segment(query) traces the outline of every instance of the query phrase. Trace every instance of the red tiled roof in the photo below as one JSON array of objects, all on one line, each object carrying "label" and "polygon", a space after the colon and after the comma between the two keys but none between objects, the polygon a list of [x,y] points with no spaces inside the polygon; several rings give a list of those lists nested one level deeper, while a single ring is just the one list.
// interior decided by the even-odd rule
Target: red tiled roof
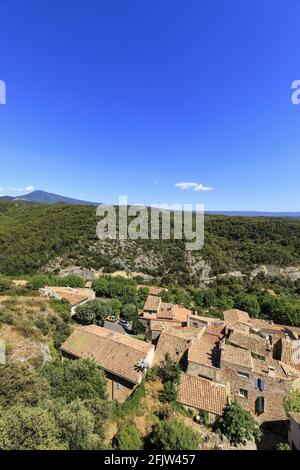
[{"label": "red tiled roof", "polygon": [[202,378],[182,373],[178,393],[178,401],[184,405],[200,410],[200,408],[216,415],[221,415],[227,402],[226,386],[217,384],[207,379]]},{"label": "red tiled roof", "polygon": [[99,366],[105,370],[124,378],[133,383],[139,383],[142,374],[136,368],[138,362],[145,359],[150,352],[154,350],[154,346],[145,342],[130,337],[95,325],[91,325],[75,330],[72,334],[61,347],[62,351],[81,358],[94,359]]}]

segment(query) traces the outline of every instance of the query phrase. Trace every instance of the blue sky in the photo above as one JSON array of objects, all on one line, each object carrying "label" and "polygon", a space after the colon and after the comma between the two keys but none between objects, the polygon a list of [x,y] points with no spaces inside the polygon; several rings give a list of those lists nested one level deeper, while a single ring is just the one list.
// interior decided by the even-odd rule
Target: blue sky
[{"label": "blue sky", "polygon": [[[0,192],[14,194],[30,187],[95,201],[116,202],[119,194],[127,194],[131,203],[204,203],[207,210],[300,210],[299,182],[300,166],[300,107],[291,104],[291,82],[300,78],[299,29],[300,4],[297,0],[145,0],[0,0],[0,78],[7,84],[7,105],[0,105]],[[215,190],[204,191],[175,187],[180,182],[196,183]]]}]

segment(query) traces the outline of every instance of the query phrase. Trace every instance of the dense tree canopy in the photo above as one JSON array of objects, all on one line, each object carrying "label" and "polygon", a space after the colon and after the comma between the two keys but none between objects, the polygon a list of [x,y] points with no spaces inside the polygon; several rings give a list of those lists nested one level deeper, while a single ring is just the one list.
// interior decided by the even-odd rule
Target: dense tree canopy
[{"label": "dense tree canopy", "polygon": [[64,398],[68,403],[77,398],[84,399],[100,398],[103,399],[106,397],[106,380],[103,371],[99,369],[95,362],[87,359],[80,359],[78,360],[65,360],[62,362],[52,362],[44,366],[40,371],[41,375],[48,381],[51,387],[53,397],[58,398]]}]

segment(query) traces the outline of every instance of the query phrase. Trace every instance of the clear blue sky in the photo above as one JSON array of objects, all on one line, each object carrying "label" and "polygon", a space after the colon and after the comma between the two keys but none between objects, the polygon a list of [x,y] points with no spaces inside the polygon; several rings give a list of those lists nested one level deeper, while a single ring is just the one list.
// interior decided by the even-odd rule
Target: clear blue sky
[{"label": "clear blue sky", "polygon": [[[7,104],[0,107],[0,188],[2,193],[31,186],[64,195],[105,202],[116,202],[119,194],[127,194],[131,203],[148,203],[203,202],[208,210],[300,210],[300,106],[291,105],[291,83],[300,77],[300,0],[16,0],[0,0],[0,79],[7,83]],[[174,185],[179,182],[193,182],[215,188],[211,191],[182,190]]]}]

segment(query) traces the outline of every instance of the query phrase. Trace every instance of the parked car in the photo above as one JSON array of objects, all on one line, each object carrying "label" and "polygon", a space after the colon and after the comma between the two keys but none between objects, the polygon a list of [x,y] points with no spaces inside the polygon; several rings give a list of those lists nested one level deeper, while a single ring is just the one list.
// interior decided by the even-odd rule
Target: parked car
[{"label": "parked car", "polygon": [[121,319],[120,318],[119,323],[120,325],[126,328],[129,328],[130,326],[130,324],[127,320]]},{"label": "parked car", "polygon": [[107,321],[113,322],[116,322],[117,319],[116,316],[115,317],[114,315],[109,317],[108,316]]}]

